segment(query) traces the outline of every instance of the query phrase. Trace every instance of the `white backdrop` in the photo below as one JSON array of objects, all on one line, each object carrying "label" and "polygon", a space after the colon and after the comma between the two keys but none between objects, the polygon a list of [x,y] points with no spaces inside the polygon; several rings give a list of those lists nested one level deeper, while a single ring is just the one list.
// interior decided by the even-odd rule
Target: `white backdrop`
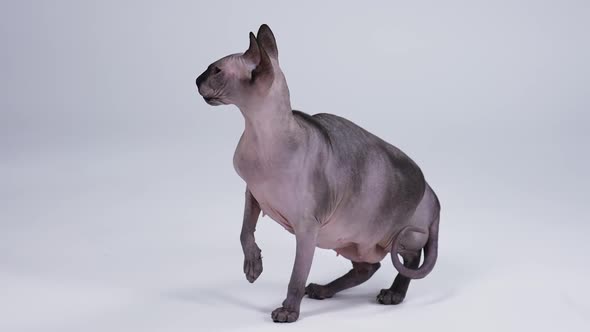
[{"label": "white backdrop", "polygon": [[[399,306],[380,306],[374,301],[379,289],[389,287],[395,274],[388,258],[370,282],[325,301],[303,300],[300,320],[290,330],[388,330],[542,331],[583,330],[589,327],[588,210],[590,119],[590,6],[587,1],[450,1],[356,2],[182,1],[1,1],[0,8],[0,331],[275,331],[269,314],[284,298],[294,255],[294,238],[268,217],[260,221],[256,238],[263,252],[264,274],[251,286],[242,274],[242,254],[239,241],[245,183],[233,171],[232,155],[244,125],[241,115],[233,106],[209,107],[197,94],[194,80],[214,59],[247,49],[248,32],[268,23],[277,37],[282,67],[290,84],[293,107],[311,113],[328,112],[342,115],[406,151],[422,168],[442,203],[440,259],[430,277],[412,283],[405,303]],[[309,281],[325,283],[349,270],[349,263],[331,251],[317,250]]]}]

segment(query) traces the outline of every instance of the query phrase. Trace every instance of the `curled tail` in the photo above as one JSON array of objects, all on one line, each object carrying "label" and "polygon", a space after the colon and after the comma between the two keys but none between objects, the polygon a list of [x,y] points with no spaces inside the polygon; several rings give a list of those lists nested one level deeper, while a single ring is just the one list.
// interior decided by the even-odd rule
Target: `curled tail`
[{"label": "curled tail", "polygon": [[[424,247],[424,263],[417,269],[411,269],[404,266],[402,262],[399,261],[398,252],[399,246],[405,232],[410,231],[426,234],[425,229],[414,226],[407,226],[403,228],[393,240],[391,254],[393,255],[392,260],[394,266],[401,275],[411,279],[420,279],[426,277],[433,269],[436,263],[438,254],[438,244],[439,222],[440,218],[438,208],[435,217],[429,228],[429,236],[426,244]],[[437,199],[437,207],[439,206]]]}]

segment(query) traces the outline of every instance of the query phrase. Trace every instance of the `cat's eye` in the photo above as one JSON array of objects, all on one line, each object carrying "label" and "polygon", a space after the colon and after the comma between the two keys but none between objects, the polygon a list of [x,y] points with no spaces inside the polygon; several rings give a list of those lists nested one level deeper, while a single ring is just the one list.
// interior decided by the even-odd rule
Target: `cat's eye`
[{"label": "cat's eye", "polygon": [[212,73],[215,75],[216,74],[220,73],[221,71],[221,69],[219,67],[215,66],[214,65]]}]

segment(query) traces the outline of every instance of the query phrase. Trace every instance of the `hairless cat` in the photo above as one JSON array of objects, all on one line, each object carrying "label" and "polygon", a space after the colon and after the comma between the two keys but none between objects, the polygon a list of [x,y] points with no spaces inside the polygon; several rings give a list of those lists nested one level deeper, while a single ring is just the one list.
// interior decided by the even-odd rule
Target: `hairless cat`
[{"label": "hairless cat", "polygon": [[[198,91],[209,105],[237,105],[245,120],[245,129],[238,143],[233,160],[235,170],[246,183],[244,215],[240,239],[244,255],[244,272],[248,281],[253,283],[262,272],[261,251],[255,241],[254,231],[261,211],[296,236],[296,255],[285,301],[270,314],[274,322],[292,322],[298,320],[302,298],[305,294],[314,299],[330,298],[336,293],[367,281],[380,268],[380,261],[389,253],[398,274],[390,288],[381,290],[376,299],[380,304],[400,304],[404,299],[411,279],[421,279],[431,272],[437,259],[440,204],[434,192],[425,180],[420,168],[403,152],[348,120],[335,115],[323,113],[312,115],[292,110],[287,82],[279,65],[277,44],[271,29],[265,24],[260,27],[256,36],[250,31],[249,48],[243,53],[229,55],[211,64],[196,80]],[[332,249],[352,262],[352,270],[326,285],[306,284],[316,247]],[[422,249],[424,249],[424,263],[420,266]]]}]

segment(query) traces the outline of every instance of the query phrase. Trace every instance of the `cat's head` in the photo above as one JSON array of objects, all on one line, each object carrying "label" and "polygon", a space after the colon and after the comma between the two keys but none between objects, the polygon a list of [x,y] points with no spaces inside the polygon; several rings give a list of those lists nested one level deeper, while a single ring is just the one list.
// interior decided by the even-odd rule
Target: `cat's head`
[{"label": "cat's head", "polygon": [[255,101],[268,95],[277,76],[282,74],[278,65],[278,52],[275,38],[269,26],[264,23],[259,29],[256,37],[251,31],[249,37],[249,47],[245,52],[228,55],[210,64],[207,68],[196,80],[198,91],[207,103],[211,105],[220,105],[233,104],[238,106],[250,104]]}]

